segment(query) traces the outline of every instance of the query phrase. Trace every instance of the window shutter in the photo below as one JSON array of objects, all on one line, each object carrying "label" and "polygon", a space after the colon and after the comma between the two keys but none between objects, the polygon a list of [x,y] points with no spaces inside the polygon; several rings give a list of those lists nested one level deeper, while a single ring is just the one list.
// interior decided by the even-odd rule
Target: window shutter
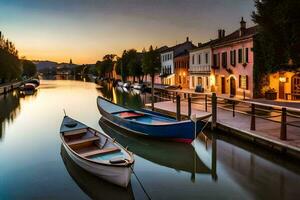
[{"label": "window shutter", "polygon": [[248,80],[248,75],[246,75],[246,89],[247,91],[249,87]]}]

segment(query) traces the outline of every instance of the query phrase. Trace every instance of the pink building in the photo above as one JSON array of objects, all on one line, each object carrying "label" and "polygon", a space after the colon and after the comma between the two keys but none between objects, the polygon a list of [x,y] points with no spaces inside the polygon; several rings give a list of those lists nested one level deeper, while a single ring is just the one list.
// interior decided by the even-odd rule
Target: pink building
[{"label": "pink building", "polygon": [[239,97],[253,98],[253,66],[254,62],[253,53],[253,37],[256,32],[256,27],[246,28],[246,23],[242,18],[239,29],[229,35],[225,36],[225,30],[219,30],[218,35],[218,39],[213,43],[212,48],[213,55],[212,58],[212,74],[215,80],[212,89],[214,91],[218,94],[225,94],[232,97],[234,96]]}]

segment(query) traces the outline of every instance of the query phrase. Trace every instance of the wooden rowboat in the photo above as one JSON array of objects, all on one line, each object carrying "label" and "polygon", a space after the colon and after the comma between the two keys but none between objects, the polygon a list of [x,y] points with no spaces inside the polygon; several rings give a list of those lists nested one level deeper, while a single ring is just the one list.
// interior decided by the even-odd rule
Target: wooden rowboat
[{"label": "wooden rowboat", "polygon": [[115,104],[110,101],[105,99],[102,97],[98,97],[97,102],[98,108],[102,116],[108,121],[124,129],[125,130],[135,134],[163,139],[172,140],[178,142],[190,143],[194,140],[197,133],[202,129],[205,124],[201,120],[197,121],[196,132],[195,131],[195,123],[190,120],[178,121],[175,119],[166,115],[159,113],[143,109],[138,111],[126,108],[122,106]]},{"label": "wooden rowboat", "polygon": [[65,115],[60,130],[60,134],[63,145],[67,153],[74,162],[82,168],[91,173],[105,180],[115,184],[123,187],[127,187],[131,177],[132,169],[134,162],[133,154],[128,151],[115,141],[107,135],[99,132]]}]

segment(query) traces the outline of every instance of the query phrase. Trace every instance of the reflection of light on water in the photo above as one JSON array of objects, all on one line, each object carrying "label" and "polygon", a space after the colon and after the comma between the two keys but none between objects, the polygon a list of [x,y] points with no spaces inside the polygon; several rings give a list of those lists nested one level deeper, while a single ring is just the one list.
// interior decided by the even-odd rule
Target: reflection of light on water
[{"label": "reflection of light on water", "polygon": [[112,89],[113,97],[113,102],[116,103],[117,103],[117,98],[115,88]]}]

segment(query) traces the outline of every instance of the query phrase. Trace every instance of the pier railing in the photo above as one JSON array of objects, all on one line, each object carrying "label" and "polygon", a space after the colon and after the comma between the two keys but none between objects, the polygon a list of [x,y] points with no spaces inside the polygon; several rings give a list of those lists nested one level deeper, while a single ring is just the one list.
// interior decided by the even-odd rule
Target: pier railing
[{"label": "pier railing", "polygon": [[214,93],[201,93],[189,92],[177,90],[173,90],[157,89],[155,93],[155,102],[167,101],[171,101],[176,104],[176,116],[179,121],[181,118],[181,106],[187,106],[188,110],[188,115],[190,118],[193,109],[199,110],[212,113],[212,127],[215,128],[217,124],[219,114],[224,114],[225,113],[228,118],[231,117],[234,119],[242,118],[246,118],[247,123],[249,123],[248,127],[252,132],[263,127],[257,127],[260,126],[265,122],[269,122],[274,123],[280,125],[280,132],[278,137],[282,140],[287,140],[288,127],[289,128],[297,129],[296,133],[297,131],[300,135],[300,109],[288,107],[266,104],[252,101],[244,100],[239,100],[227,97],[222,96],[218,96]]}]

